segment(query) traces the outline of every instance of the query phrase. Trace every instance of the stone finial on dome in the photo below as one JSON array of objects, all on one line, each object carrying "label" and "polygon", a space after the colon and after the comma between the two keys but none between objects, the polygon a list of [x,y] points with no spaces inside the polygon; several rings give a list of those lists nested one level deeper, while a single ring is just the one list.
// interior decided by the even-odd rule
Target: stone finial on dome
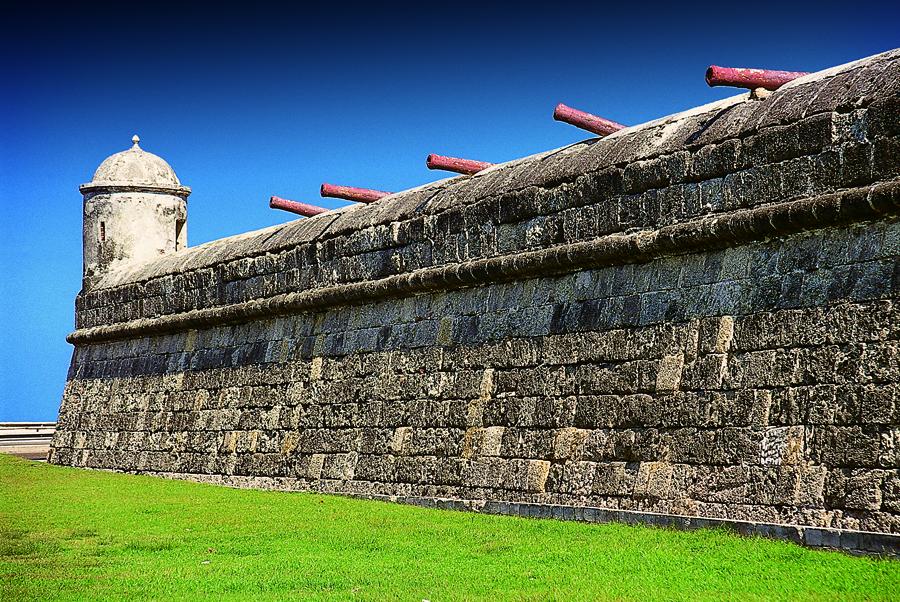
[{"label": "stone finial on dome", "polygon": [[136,134],[135,133],[132,137],[133,149],[138,148],[139,148],[140,137]]}]

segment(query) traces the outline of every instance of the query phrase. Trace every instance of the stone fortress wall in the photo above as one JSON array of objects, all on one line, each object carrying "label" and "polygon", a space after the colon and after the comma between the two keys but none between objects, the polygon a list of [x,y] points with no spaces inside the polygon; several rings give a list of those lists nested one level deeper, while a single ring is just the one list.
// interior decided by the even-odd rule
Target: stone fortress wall
[{"label": "stone fortress wall", "polygon": [[637,520],[685,526],[725,521],[745,530],[791,537],[809,544],[898,553],[900,524],[900,50],[795,80],[761,101],[742,95],[620,132],[387,197],[383,200],[217,241],[109,271],[77,297],[73,357],[50,459],[58,464],[157,474],[245,486],[325,491],[491,511],[592,520]]}]

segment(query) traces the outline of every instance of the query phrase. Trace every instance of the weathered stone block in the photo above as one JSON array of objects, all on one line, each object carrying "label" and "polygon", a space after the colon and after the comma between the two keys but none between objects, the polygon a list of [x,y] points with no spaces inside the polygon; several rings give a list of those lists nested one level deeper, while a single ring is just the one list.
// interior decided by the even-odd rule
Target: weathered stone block
[{"label": "weathered stone block", "polygon": [[684,355],[670,355],[662,358],[656,380],[656,390],[661,393],[669,392],[677,390],[681,384],[682,371],[684,367]]},{"label": "weathered stone block", "polygon": [[663,462],[642,462],[638,471],[634,487],[634,496],[638,498],[646,497],[651,498],[669,498],[671,493],[673,468],[671,464]]},{"label": "weathered stone block", "polygon": [[829,507],[856,510],[879,510],[882,503],[882,486],[885,475],[884,471],[850,470],[830,470],[825,485],[825,501]]},{"label": "weathered stone block", "polygon": [[881,444],[881,430],[876,427],[850,426],[819,426],[809,429],[811,436],[807,438],[807,447],[810,460],[830,466],[841,467],[873,467],[879,465],[879,457],[882,449]]}]

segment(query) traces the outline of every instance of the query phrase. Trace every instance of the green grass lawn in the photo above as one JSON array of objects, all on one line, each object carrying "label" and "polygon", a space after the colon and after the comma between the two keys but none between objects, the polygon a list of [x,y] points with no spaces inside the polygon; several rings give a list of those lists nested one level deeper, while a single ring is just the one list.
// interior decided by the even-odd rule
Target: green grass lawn
[{"label": "green grass lawn", "polygon": [[47,599],[303,599],[493,600],[714,599],[899,599],[900,563],[805,549],[789,543],[737,537],[721,530],[687,532],[617,525],[594,525],[442,511],[313,494],[240,490],[146,477],[61,468],[0,455],[0,600]]}]

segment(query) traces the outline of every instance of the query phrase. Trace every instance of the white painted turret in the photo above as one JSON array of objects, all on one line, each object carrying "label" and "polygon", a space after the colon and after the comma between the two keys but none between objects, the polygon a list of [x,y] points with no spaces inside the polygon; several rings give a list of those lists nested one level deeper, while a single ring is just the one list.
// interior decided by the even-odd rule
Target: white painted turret
[{"label": "white painted turret", "polygon": [[84,264],[83,271],[85,290],[99,276],[123,264],[146,261],[160,255],[171,253],[187,247],[187,198],[191,191],[189,187],[182,186],[173,169],[161,158],[139,148],[139,137],[134,135],[131,149],[111,155],[98,167],[91,182],[79,187],[84,198],[83,237]]}]

